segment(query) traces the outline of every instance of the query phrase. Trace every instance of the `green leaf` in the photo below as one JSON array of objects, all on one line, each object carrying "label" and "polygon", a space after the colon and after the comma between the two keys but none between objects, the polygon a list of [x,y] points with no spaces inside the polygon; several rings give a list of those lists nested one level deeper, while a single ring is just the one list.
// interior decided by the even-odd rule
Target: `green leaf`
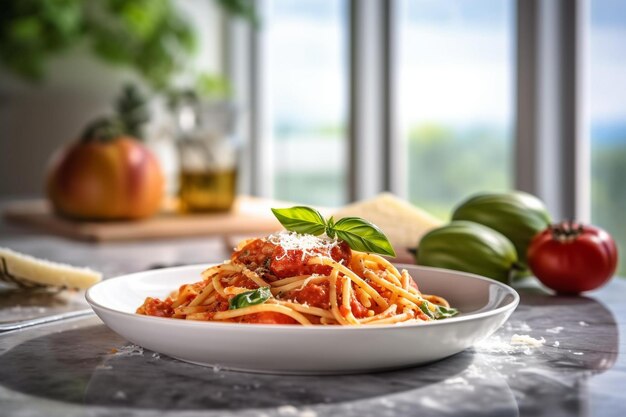
[{"label": "green leaf", "polygon": [[225,99],[232,96],[232,89],[230,84],[227,79],[219,75],[214,75],[206,72],[198,75],[196,82],[195,92],[201,97],[213,99]]},{"label": "green leaf", "polygon": [[396,254],[391,244],[383,232],[375,225],[359,217],[346,217],[337,221],[332,229],[339,239],[344,240],[352,249],[360,251],[392,256],[395,258]]},{"label": "green leaf", "polygon": [[322,235],[326,229],[326,223],[322,215],[317,210],[304,206],[296,206],[290,208],[278,209],[272,208],[271,210],[282,225],[288,230],[303,234]]},{"label": "green leaf", "polygon": [[260,287],[254,290],[244,292],[239,294],[235,296],[229,300],[229,309],[232,310],[255,305],[261,304],[267,301],[272,295],[269,287]]},{"label": "green leaf", "polygon": [[[437,320],[448,318],[454,316],[458,314],[458,310],[454,308],[441,306],[440,305],[436,305],[427,301],[428,300],[423,300],[423,303],[419,307],[422,312],[431,318]],[[435,306],[435,311],[431,311],[429,308],[430,304]]]},{"label": "green leaf", "polygon": [[297,206],[292,208],[280,209],[272,209],[272,211],[283,226],[288,230],[303,234],[321,235],[325,232],[329,238],[338,238],[344,241],[354,250],[392,256],[396,256],[394,249],[385,235],[379,228],[364,219],[356,217],[347,217],[335,222],[333,216],[326,221],[317,210],[304,206]]},{"label": "green leaf", "polygon": [[436,319],[441,319],[451,317],[456,315],[460,312],[458,310],[454,308],[441,306],[437,305],[437,315]]},{"label": "green leaf", "polygon": [[423,301],[419,306],[420,309],[424,314],[433,319],[435,319],[435,314],[429,308],[430,303],[428,301],[424,300]]},{"label": "green leaf", "polygon": [[325,230],[328,237],[333,238],[335,238],[335,229],[334,231],[335,224],[334,217],[332,216],[327,220],[326,225],[326,230]]}]

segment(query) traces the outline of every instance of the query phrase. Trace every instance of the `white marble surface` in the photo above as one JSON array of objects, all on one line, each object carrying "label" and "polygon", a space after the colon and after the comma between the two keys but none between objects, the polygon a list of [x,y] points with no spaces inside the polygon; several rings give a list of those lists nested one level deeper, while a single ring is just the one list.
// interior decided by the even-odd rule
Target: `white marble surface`
[{"label": "white marble surface", "polygon": [[[583,297],[554,297],[539,290],[532,284],[519,289],[523,301],[508,323],[489,340],[454,357],[423,367],[376,374],[321,377],[280,376],[239,373],[195,366],[135,348],[106,328],[94,317],[66,321],[0,335],[0,416],[137,416],[160,415],[185,416],[440,416],[621,416],[626,414],[626,362],[623,356],[626,346],[620,336],[626,325],[626,281],[616,279],[606,287]],[[222,239],[192,239],[94,245],[12,230],[0,225],[0,245],[46,258],[100,269],[107,276],[142,270],[157,264],[174,264],[219,261],[228,254]],[[56,294],[31,297],[5,292],[0,294],[0,322],[35,314],[40,307],[46,310],[82,308],[81,294]],[[515,333],[545,340],[542,346],[513,345],[510,340]],[[10,313],[17,305],[25,307],[30,313]]]}]

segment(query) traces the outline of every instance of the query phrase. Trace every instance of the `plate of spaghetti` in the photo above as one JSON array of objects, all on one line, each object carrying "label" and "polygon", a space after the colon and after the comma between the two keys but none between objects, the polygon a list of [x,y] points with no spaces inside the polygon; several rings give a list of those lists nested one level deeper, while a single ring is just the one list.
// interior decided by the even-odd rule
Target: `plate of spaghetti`
[{"label": "plate of spaghetti", "polygon": [[89,289],[87,299],[96,313],[111,329],[132,342],[160,353],[193,363],[254,372],[313,374],[352,373],[392,369],[423,364],[456,354],[492,334],[506,321],[519,302],[518,294],[510,287],[486,278],[454,271],[406,265],[394,265],[379,254],[355,249],[331,230],[324,234],[311,234],[286,231],[241,242],[233,251],[230,259],[215,265],[197,265],[148,271],[109,279]]}]

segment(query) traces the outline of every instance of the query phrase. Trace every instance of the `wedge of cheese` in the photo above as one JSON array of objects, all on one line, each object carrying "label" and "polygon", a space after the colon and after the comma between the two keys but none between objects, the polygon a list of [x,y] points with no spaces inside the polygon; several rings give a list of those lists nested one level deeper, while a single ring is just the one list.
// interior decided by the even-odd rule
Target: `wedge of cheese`
[{"label": "wedge of cheese", "polygon": [[102,279],[102,274],[87,268],[80,268],[60,263],[52,262],[35,258],[31,256],[19,253],[7,248],[0,248],[0,279],[17,285],[21,287],[33,287],[46,286],[53,287],[85,289],[98,282]]},{"label": "wedge of cheese", "polygon": [[389,193],[382,193],[372,199],[359,202],[346,206],[333,213],[334,219],[338,220],[343,217],[355,216],[363,218],[373,223],[383,231],[396,249],[417,247],[419,241],[424,234],[434,228],[441,226],[443,222],[421,209]]}]

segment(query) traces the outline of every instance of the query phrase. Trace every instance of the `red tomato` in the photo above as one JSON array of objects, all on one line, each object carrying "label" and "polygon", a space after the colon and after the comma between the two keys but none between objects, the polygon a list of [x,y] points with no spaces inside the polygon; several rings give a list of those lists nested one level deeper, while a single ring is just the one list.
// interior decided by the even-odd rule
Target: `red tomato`
[{"label": "red tomato", "polygon": [[546,286],[558,292],[574,294],[595,289],[606,283],[614,274],[618,259],[617,247],[612,237],[605,230],[589,225],[584,225],[574,222],[563,222],[552,226],[534,237],[529,247],[527,255],[530,268],[536,277]]}]

